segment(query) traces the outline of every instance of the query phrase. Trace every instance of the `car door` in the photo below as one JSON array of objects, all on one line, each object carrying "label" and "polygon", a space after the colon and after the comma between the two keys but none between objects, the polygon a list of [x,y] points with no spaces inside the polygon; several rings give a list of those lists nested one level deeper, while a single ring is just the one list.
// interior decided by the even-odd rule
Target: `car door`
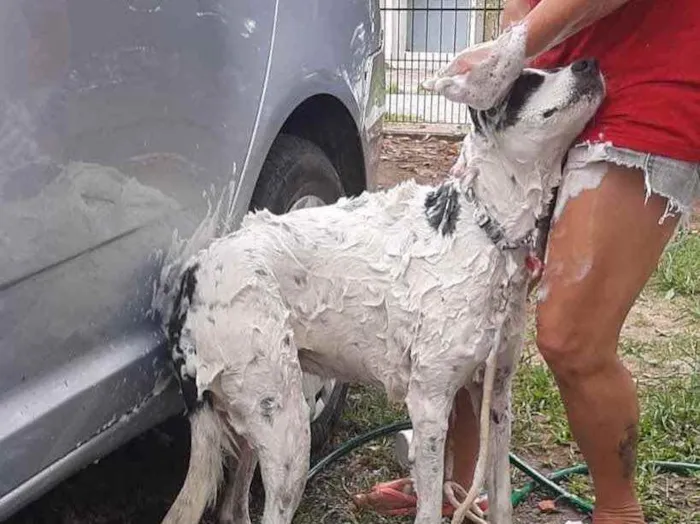
[{"label": "car door", "polygon": [[[238,179],[247,154],[264,84],[275,13],[275,0],[237,0],[231,3],[208,0],[5,0],[0,7],[0,362],[0,504],[25,482],[58,461],[76,455],[78,464],[111,448],[130,435],[179,409],[176,394],[161,402],[158,409],[146,408],[172,388],[165,354],[154,321],[147,316],[160,254],[169,245],[174,229],[187,236],[207,210],[207,190],[217,191]],[[113,436],[81,459],[80,450],[110,431]]]}]

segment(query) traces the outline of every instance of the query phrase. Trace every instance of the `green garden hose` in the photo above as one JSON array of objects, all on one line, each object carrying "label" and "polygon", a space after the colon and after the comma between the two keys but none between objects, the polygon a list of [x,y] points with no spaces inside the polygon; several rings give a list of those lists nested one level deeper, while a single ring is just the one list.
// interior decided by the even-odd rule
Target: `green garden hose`
[{"label": "green garden hose", "polygon": [[411,429],[411,421],[404,421],[387,425],[368,432],[364,434],[353,438],[342,445],[314,465],[309,472],[307,478],[307,482],[310,481],[328,465],[338,459],[348,454],[355,449],[375,439],[391,435],[403,430]]},{"label": "green garden hose", "polygon": [[[593,512],[593,504],[571,493],[556,483],[575,474],[588,474],[588,469],[586,465],[578,465],[559,470],[548,476],[542,474],[512,453],[509,456],[510,463],[533,480],[521,488],[514,490],[511,496],[511,500],[514,508],[521,503],[534,491],[539,487],[543,488],[549,491],[559,499],[563,499],[582,513],[589,514]],[[307,479],[309,481],[319,474],[328,465],[361,446],[375,439],[391,435],[403,430],[411,429],[411,421],[403,421],[383,426],[349,440],[314,465],[309,472]],[[678,462],[656,461],[649,464],[660,472],[670,472],[682,474],[700,473],[700,464]]]}]

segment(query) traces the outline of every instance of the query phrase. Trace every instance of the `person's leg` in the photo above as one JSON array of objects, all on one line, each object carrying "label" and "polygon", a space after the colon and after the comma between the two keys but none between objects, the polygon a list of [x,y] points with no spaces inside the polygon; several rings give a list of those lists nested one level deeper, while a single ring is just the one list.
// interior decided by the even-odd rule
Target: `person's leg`
[{"label": "person's leg", "polygon": [[448,430],[448,439],[452,454],[452,478],[446,480],[452,480],[456,482],[467,490],[470,488],[477,460],[479,445],[479,430],[478,420],[475,415],[470,395],[465,388],[459,390],[455,398],[453,416],[450,421],[450,426]]},{"label": "person's leg", "polygon": [[666,200],[653,194],[645,204],[644,176],[640,171],[608,164],[606,174],[597,188],[585,190],[569,201],[550,232],[546,265],[540,286],[540,300],[537,313],[537,345],[555,377],[565,404],[572,432],[590,468],[596,495],[595,524],[622,524],[643,523],[643,517],[635,495],[634,485],[638,415],[638,406],[634,382],[616,354],[620,329],[631,307],[655,268],[664,247],[673,234],[678,219],[668,217],[660,226],[659,221],[666,207]]}]

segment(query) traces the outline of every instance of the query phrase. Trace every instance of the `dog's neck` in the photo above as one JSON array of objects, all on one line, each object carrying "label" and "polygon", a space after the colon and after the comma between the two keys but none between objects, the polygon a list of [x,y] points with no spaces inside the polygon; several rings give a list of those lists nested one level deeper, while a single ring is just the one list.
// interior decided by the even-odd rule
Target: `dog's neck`
[{"label": "dog's neck", "polygon": [[526,238],[536,228],[536,220],[545,213],[554,188],[558,185],[561,177],[561,168],[564,152],[548,154],[546,158],[519,159],[503,156],[502,150],[482,137],[468,137],[465,141],[465,149],[462,154],[464,164],[457,171],[463,173],[463,184],[466,190],[472,190],[474,198],[486,211],[491,219],[500,225],[504,234],[506,243],[515,244]]}]

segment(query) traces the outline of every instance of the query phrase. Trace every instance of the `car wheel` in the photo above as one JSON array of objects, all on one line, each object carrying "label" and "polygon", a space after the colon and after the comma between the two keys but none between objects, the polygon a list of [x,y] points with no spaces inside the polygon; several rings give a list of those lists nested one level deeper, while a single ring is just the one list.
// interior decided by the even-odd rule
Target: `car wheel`
[{"label": "car wheel", "polygon": [[[323,151],[312,142],[295,136],[282,134],[278,136],[271,148],[262,168],[251,202],[251,209],[267,209],[276,214],[281,214],[298,209],[320,206],[332,203],[342,196],[344,192],[340,179],[333,165]],[[312,454],[316,455],[327,443],[344,407],[347,391],[347,385],[335,380],[325,380],[310,374],[305,374],[303,386],[304,394],[310,409],[311,419],[311,436]]]}]

